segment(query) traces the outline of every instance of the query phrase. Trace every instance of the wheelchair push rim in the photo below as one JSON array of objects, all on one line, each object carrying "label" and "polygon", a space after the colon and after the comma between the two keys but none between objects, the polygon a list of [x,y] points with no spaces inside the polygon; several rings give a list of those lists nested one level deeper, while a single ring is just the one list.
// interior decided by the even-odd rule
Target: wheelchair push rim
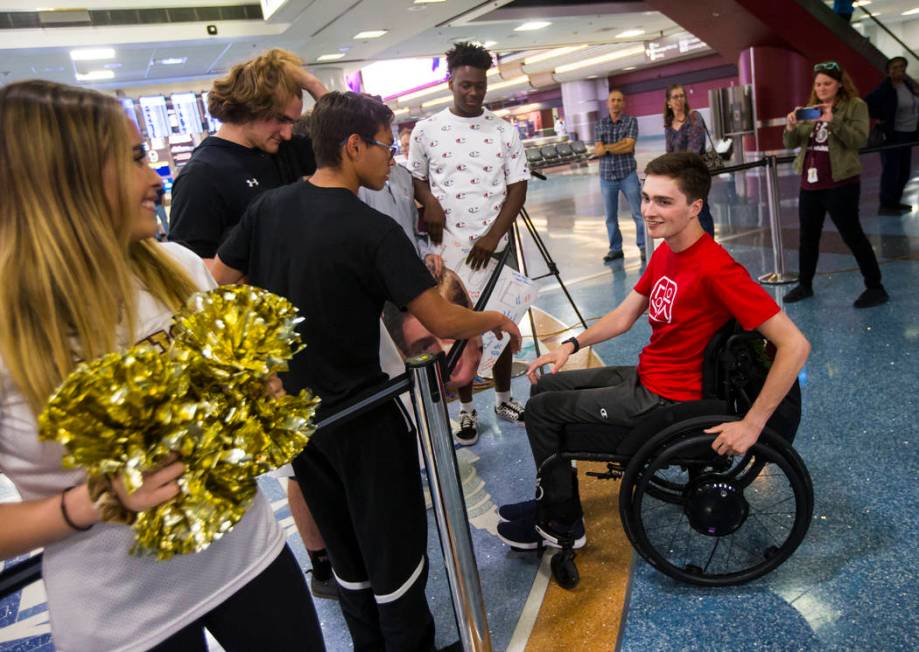
[{"label": "wheelchair push rim", "polygon": [[720,586],[744,583],[766,574],[786,560],[802,541],[810,524],[812,508],[812,490],[806,469],[797,454],[788,446],[772,447],[757,442],[752,449],[755,473],[736,473],[713,470],[686,474],[682,495],[680,501],[658,500],[650,490],[660,470],[697,455],[706,455],[715,436],[703,434],[686,437],[648,457],[637,476],[630,474],[634,487],[623,487],[628,497],[623,516],[629,522],[626,531],[639,553],[657,569],[677,580],[697,585]]}]

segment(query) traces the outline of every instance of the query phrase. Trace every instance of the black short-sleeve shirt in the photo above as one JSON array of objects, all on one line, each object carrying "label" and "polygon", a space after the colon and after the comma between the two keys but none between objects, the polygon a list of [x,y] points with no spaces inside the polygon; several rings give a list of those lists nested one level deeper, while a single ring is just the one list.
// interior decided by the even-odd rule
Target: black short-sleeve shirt
[{"label": "black short-sleeve shirt", "polygon": [[351,191],[341,188],[321,188],[304,181],[265,193],[254,201],[217,253],[223,263],[246,274],[250,283],[291,299],[305,319],[298,327],[307,348],[295,357],[283,382],[290,393],[308,387],[323,399],[321,416],[332,414],[342,405],[386,381],[379,362],[379,322],[385,300],[402,307],[436,284],[397,222],[361,202]]},{"label": "black short-sleeve shirt", "polygon": [[192,157],[176,178],[172,191],[169,239],[180,243],[204,258],[213,258],[219,246],[238,222],[249,204],[263,192],[297,181],[315,171],[315,162],[312,156],[311,144],[306,137],[296,136],[290,141],[282,142],[277,153],[273,155],[211,135],[195,149]]}]

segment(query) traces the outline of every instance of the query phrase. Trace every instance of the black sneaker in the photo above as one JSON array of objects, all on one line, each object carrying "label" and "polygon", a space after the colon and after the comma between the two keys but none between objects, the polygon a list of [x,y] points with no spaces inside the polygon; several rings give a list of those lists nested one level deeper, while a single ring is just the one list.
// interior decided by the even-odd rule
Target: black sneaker
[{"label": "black sneaker", "polygon": [[619,250],[620,251],[609,251],[603,258],[603,262],[609,262],[620,259],[624,259],[624,255],[623,251]]},{"label": "black sneaker", "polygon": [[582,518],[567,528],[561,527],[556,523],[536,525],[535,513],[531,516],[524,516],[514,521],[498,523],[497,528],[498,537],[513,549],[518,550],[532,550],[537,548],[541,539],[544,545],[560,549],[559,538],[567,535],[574,539],[573,549],[583,548],[586,543],[586,535]]},{"label": "black sneaker", "polygon": [[853,304],[855,308],[868,308],[877,306],[887,302],[889,300],[889,296],[884,288],[868,288],[857,298]]},{"label": "black sneaker", "polygon": [[524,422],[525,406],[512,398],[507,402],[503,402],[494,408],[497,416],[505,421],[516,422]]},{"label": "black sneaker", "polygon": [[503,505],[498,508],[497,513],[502,522],[508,522],[518,520],[525,517],[529,517],[535,520],[538,509],[538,501],[535,499],[530,500],[517,503]]},{"label": "black sneaker", "polygon": [[901,204],[896,204],[892,205],[880,205],[878,209],[878,214],[884,216],[898,216],[905,212],[911,211],[911,207]]},{"label": "black sneaker", "polygon": [[330,576],[324,580],[319,580],[312,570],[307,571],[310,575],[310,590],[314,597],[324,599],[338,600],[337,584],[333,576]]},{"label": "black sneaker", "polygon": [[899,203],[898,206],[899,209],[905,212],[912,212],[914,207],[910,204]]},{"label": "black sneaker", "polygon": [[813,296],[813,291],[811,287],[805,286],[800,284],[784,295],[783,300],[784,303],[794,303]]},{"label": "black sneaker", "polygon": [[454,440],[457,444],[465,446],[471,446],[477,443],[478,439],[477,424],[477,413],[475,409],[471,413],[461,409],[459,414],[460,424],[460,429],[454,435]]}]

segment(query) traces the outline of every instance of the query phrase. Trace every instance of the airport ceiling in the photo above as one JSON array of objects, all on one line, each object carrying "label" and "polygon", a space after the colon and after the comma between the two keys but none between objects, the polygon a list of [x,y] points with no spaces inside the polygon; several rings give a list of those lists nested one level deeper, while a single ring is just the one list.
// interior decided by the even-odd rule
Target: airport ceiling
[{"label": "airport ceiling", "polygon": [[[0,83],[38,77],[111,89],[207,80],[224,72],[228,67],[272,46],[293,50],[317,70],[350,72],[374,60],[440,55],[458,40],[476,39],[501,54],[566,47],[579,48],[556,56],[549,62],[528,64],[526,72],[531,75],[558,66],[623,49],[680,32],[680,27],[639,0],[382,0],[53,0],[54,10],[41,9],[36,0],[0,0]],[[886,20],[903,19],[901,14],[918,0],[862,0],[869,10],[884,11]],[[108,59],[72,60],[71,51],[88,48],[113,49]],[[623,58],[605,65],[605,74],[634,65],[650,65],[646,62]],[[539,29],[520,31],[522,25],[539,21],[549,24]],[[380,37],[355,37],[371,30],[386,31]]]},{"label": "airport ceiling", "polygon": [[[349,72],[375,60],[440,55],[456,41],[475,39],[502,53],[571,46],[637,43],[679,30],[674,23],[637,0],[614,2],[587,0],[575,2],[535,0],[447,0],[439,2],[411,0],[262,0],[262,8],[255,0],[226,0],[54,0],[55,12],[39,11],[36,1],[0,0],[0,83],[37,77],[104,88],[132,87],[209,78],[269,47],[283,47],[295,52],[316,69],[332,67]],[[70,51],[89,48],[114,49],[112,58],[72,61]],[[551,23],[540,29],[516,31],[522,24],[537,21]],[[355,38],[359,33],[385,29],[383,36]],[[76,77],[95,73],[110,79],[80,80]],[[642,29],[644,34],[617,38],[617,34]],[[325,63],[319,58],[331,55],[339,58]],[[207,34],[209,24],[216,28],[216,34]]]}]

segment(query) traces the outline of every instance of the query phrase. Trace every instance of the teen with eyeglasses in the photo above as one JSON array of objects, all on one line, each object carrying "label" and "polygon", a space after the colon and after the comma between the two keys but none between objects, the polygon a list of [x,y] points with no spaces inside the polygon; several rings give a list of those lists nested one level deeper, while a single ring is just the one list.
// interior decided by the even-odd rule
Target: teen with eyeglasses
[{"label": "teen with eyeglasses", "polygon": [[[380,367],[380,317],[387,300],[408,311],[437,338],[468,339],[490,330],[511,336],[510,350],[519,350],[520,336],[516,325],[498,311],[474,312],[447,301],[436,289],[434,280],[397,222],[366,205],[357,196],[359,187],[381,190],[394,164],[391,155],[393,113],[386,105],[358,94],[330,92],[319,100],[312,111],[310,128],[318,169],[309,180],[267,192],[254,201],[216,255],[213,270],[218,283],[234,283],[245,274],[251,283],[291,299],[305,319],[298,328],[307,347],[292,360],[283,384],[291,394],[308,387],[322,399],[317,419],[324,420],[377,389],[388,379]],[[339,600],[356,650],[431,651],[434,644],[434,625],[424,592],[427,575],[427,518],[421,486],[415,434],[399,400],[393,399],[346,422],[321,428],[293,463],[295,474],[327,545],[339,591]]]},{"label": "teen with eyeglasses", "polygon": [[807,105],[821,109],[820,116],[814,120],[801,121],[795,116],[798,107],[787,115],[783,141],[787,148],[800,148],[794,163],[795,169],[801,176],[799,199],[800,240],[799,249],[799,284],[784,296],[784,303],[792,303],[812,297],[824,219],[828,213],[843,240],[855,257],[867,287],[854,302],[855,308],[867,308],[885,303],[889,298],[881,282],[881,272],[874,252],[860,224],[859,211],[861,163],[858,150],[867,142],[869,127],[868,106],[860,99],[851,78],[835,60],[814,65],[812,90]]}]

